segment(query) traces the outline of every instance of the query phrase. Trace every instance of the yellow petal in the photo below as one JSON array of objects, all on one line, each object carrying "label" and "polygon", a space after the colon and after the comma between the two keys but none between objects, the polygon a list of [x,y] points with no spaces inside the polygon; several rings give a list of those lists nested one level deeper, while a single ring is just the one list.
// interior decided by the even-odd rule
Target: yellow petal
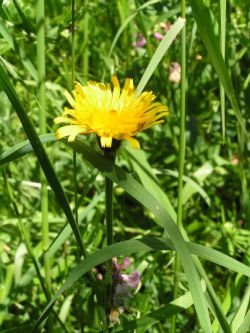
[{"label": "yellow petal", "polygon": [[56,124],[63,123],[71,123],[71,119],[67,117],[56,117],[54,120],[55,125]]},{"label": "yellow petal", "polygon": [[120,90],[120,85],[118,80],[116,76],[112,76],[112,80],[114,87],[113,92],[112,105],[112,109],[118,110],[119,106]]},{"label": "yellow petal", "polygon": [[111,148],[113,139],[122,140],[128,140],[134,148],[139,148],[139,142],[133,137],[142,130],[163,122],[163,117],[168,114],[167,107],[158,102],[154,102],[156,96],[151,92],[144,92],[136,96],[133,81],[131,78],[126,79],[123,89],[121,88],[117,77],[113,75],[112,80],[113,85],[100,83],[93,81],[89,81],[83,86],[76,82],[75,87],[72,93],[66,91],[65,96],[72,107],[65,108],[61,116],[55,119],[56,124],[68,124],[57,131],[57,138],[68,137],[68,141],[74,141],[78,134],[96,133],[100,140],[101,147]]},{"label": "yellow petal", "polygon": [[103,137],[103,135],[100,139],[101,145],[101,147],[106,148],[104,147],[111,148],[112,144],[112,137]]},{"label": "yellow petal", "polygon": [[72,107],[75,108],[76,106],[76,102],[75,101],[68,91],[65,90],[64,93],[65,96]]},{"label": "yellow petal", "polygon": [[124,90],[130,90],[134,89],[133,80],[134,79],[128,78],[127,78],[124,85]]},{"label": "yellow petal", "polygon": [[85,128],[75,125],[70,125],[62,127],[61,128],[57,130],[56,134],[56,138],[59,139],[63,138],[64,137],[69,136],[69,141],[74,141],[75,137],[80,133],[84,133],[87,131],[83,129]]}]

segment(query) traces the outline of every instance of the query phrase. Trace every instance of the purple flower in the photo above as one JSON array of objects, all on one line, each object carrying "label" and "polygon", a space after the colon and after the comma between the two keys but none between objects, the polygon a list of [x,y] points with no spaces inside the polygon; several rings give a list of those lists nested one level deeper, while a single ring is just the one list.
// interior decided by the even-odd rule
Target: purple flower
[{"label": "purple flower", "polygon": [[130,267],[131,262],[129,258],[127,257],[124,258],[122,262],[122,264],[118,264],[117,258],[116,257],[112,259],[112,260],[114,271],[125,270]]},{"label": "purple flower", "polygon": [[[164,33],[168,32],[169,28],[170,29],[172,25],[169,21],[168,23],[161,23],[160,25],[161,29]],[[158,32],[156,32],[155,31],[154,36],[157,40],[162,40],[164,37],[164,35]]]},{"label": "purple flower", "polygon": [[165,37],[163,35],[158,32],[155,32],[154,35],[155,38],[159,40],[161,40]]},{"label": "purple flower", "polygon": [[136,270],[130,274],[121,274],[120,272],[121,270],[125,270],[129,267],[131,263],[129,259],[130,258],[125,257],[122,262],[121,264],[118,264],[117,258],[113,258],[112,263],[113,261],[113,291],[114,289],[113,296],[113,306],[117,307],[122,306],[125,304],[127,300],[131,297],[130,293],[132,289],[136,289],[138,287],[140,280],[140,275],[138,271]]},{"label": "purple flower", "polygon": [[133,46],[137,48],[144,48],[144,47],[146,44],[146,39],[143,35],[139,34],[137,34],[135,35],[136,41],[132,43]]},{"label": "purple flower", "polygon": [[126,288],[131,289],[136,289],[138,286],[140,280],[140,276],[138,271],[136,269],[135,271],[130,274],[131,275],[124,274],[120,274],[120,275],[123,285],[126,285]]}]

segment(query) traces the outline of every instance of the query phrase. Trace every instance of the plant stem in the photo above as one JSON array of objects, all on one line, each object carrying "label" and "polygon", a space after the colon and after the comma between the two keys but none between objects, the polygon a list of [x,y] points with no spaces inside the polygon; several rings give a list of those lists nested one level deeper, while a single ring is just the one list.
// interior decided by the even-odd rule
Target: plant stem
[{"label": "plant stem", "polygon": [[[184,164],[185,158],[185,125],[186,103],[186,25],[184,25],[181,34],[181,100],[180,123],[180,128],[179,155],[178,178],[178,193],[177,216],[177,225],[179,229],[182,229],[182,207],[183,197],[182,199],[183,185]],[[177,275],[180,268],[180,260],[178,254],[176,253],[174,268],[174,282],[173,299],[177,298],[178,294],[178,277]],[[181,0],[181,16],[185,19],[186,2],[185,0]],[[176,333],[176,314],[172,318],[172,322],[171,333]]]},{"label": "plant stem", "polygon": [[[112,245],[114,240],[113,239],[113,181],[106,177],[105,178],[105,214],[106,228],[107,246]],[[106,265],[106,297],[105,301],[106,305],[106,311],[107,319],[109,315],[111,310],[112,298],[112,278],[113,268],[112,261],[108,261]],[[111,152],[105,152],[104,150],[104,155],[115,163],[115,155]]]},{"label": "plant stem", "polygon": [[[225,59],[225,48],[226,28],[226,0],[220,0],[220,47],[223,58]],[[221,109],[221,113],[222,133],[222,141],[224,145],[225,143],[225,93],[224,88],[220,80],[220,95]]]},{"label": "plant stem", "polygon": [[[6,191],[8,195],[11,204],[13,208],[14,213],[17,218],[18,222],[23,238],[27,251],[31,259],[33,264],[39,281],[43,292],[48,302],[50,301],[50,295],[47,289],[40,271],[40,265],[37,261],[33,252],[32,245],[30,241],[29,234],[21,218],[16,202],[17,202],[15,197],[14,196],[13,192],[6,175],[5,169],[2,170],[3,177],[5,184]],[[65,332],[68,333],[68,331],[66,327],[62,321],[60,319],[57,313],[56,313],[53,308],[52,311],[55,317]]]},{"label": "plant stem", "polygon": [[[95,277],[93,273],[89,271],[89,277],[91,281],[94,292],[95,292],[98,304],[98,311],[100,319],[102,323],[102,332],[108,332],[107,325],[107,321],[104,309],[104,303]],[[75,58],[76,60],[75,53],[75,0],[72,0],[71,3],[72,27],[71,25],[71,44],[72,42],[71,49],[71,88],[73,89],[74,84],[75,80]],[[77,181],[76,158],[76,153],[77,152],[73,151],[73,169],[74,177],[73,181],[74,187],[74,197],[75,209],[74,213],[76,222],[78,225],[78,211],[77,188]],[[83,323],[81,321],[80,326],[81,331],[84,331]],[[84,246],[84,257],[87,257],[87,252]],[[80,255],[77,256],[80,258]],[[81,315],[82,317],[82,312]]]},{"label": "plant stem", "polygon": [[[41,135],[46,133],[46,103],[45,80],[46,75],[45,70],[45,21],[44,4],[44,0],[37,0],[36,13],[37,35],[37,58],[38,80],[37,84],[38,90],[38,99],[40,106],[39,120],[40,128],[40,133]],[[46,252],[48,248],[49,244],[49,233],[48,210],[48,201],[47,182],[42,172],[41,173],[41,201],[42,223],[42,243],[43,251]],[[50,263],[45,253],[44,257],[45,277],[47,288],[50,295],[51,293]]]},{"label": "plant stem", "polygon": [[[86,83],[88,79],[89,65],[89,50],[88,46],[89,32],[89,20],[90,16],[88,11],[86,11],[84,16],[83,27],[84,31],[83,32],[83,46],[84,44],[83,53],[82,65],[83,71],[83,82]],[[85,1],[85,6],[87,6],[87,1]]]},{"label": "plant stem", "polygon": [[[72,21],[71,26],[71,89],[73,89],[75,80],[75,0],[71,0],[71,17]],[[74,215],[77,226],[78,224],[78,209],[77,190],[78,186],[77,185],[77,166],[76,153],[73,149],[73,180],[74,202]],[[82,307],[80,307],[79,312],[76,312],[77,319],[80,331],[82,332],[84,331],[84,327],[83,312]],[[78,261],[80,258],[80,251],[78,250],[76,255]],[[77,294],[76,296],[77,302],[79,302],[79,298]]]},{"label": "plant stem", "polygon": [[[72,42],[71,49],[71,87],[73,90],[75,79],[75,2],[76,1],[72,0],[71,6],[72,16],[71,36],[71,44]],[[75,211],[74,209],[75,220],[78,225],[78,215],[77,186],[77,179],[76,160],[76,153],[73,149],[73,173],[74,195]]]},{"label": "plant stem", "polygon": [[[40,135],[45,134],[46,132],[46,102],[45,81],[46,77],[45,66],[45,21],[44,0],[37,0],[36,7],[36,16],[37,38],[37,64],[38,78],[37,83],[38,95],[38,99],[40,106],[39,120],[40,130]],[[45,278],[47,289],[50,296],[52,291],[51,280],[50,263],[48,258],[46,252],[49,246],[49,232],[48,209],[48,198],[47,183],[46,179],[44,175],[41,170],[41,203],[42,225],[42,246],[44,254],[44,258]],[[52,318],[51,315],[48,319],[48,333],[52,332],[53,326]]]},{"label": "plant stem", "polygon": [[[106,227],[107,245],[109,245],[113,244],[113,182],[105,176],[105,211]],[[106,290],[106,310],[107,318],[109,314],[111,309],[112,295],[112,272],[113,270],[112,265],[112,261],[108,261],[106,265],[106,277],[107,281]]]},{"label": "plant stem", "polygon": [[105,180],[105,204],[106,212],[105,210],[106,225],[107,241],[107,245],[109,245],[113,244],[113,183],[110,179],[106,177]]}]

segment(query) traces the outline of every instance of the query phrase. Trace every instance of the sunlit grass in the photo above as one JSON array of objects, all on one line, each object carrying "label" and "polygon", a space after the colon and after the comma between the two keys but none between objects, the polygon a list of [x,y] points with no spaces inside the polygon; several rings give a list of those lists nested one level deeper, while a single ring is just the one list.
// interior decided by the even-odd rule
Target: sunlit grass
[{"label": "sunlit grass", "polygon": [[[47,1],[43,15],[43,1],[37,1],[37,5],[23,1],[4,1],[1,8],[0,33],[0,88],[1,106],[0,130],[2,134],[0,161],[1,166],[0,283],[0,332],[43,332],[69,332],[176,332],[228,332],[247,333],[250,325],[248,308],[250,295],[248,285],[250,256],[249,251],[249,147],[247,133],[249,122],[246,112],[249,108],[248,38],[249,22],[247,2],[217,2],[191,0],[187,3],[173,0],[164,4],[156,0],[146,2],[117,0],[106,3],[102,1]],[[164,123],[137,134],[142,149],[133,149],[123,141],[114,160],[106,150],[102,151],[95,134],[79,136],[71,144],[65,139],[57,141],[54,134],[58,127],[53,124],[53,119],[61,115],[66,104],[64,90],[71,91],[76,80],[84,86],[88,80],[109,83],[112,75],[117,75],[121,83],[128,77],[133,78],[138,95],[144,91],[153,91],[170,112]],[[114,268],[111,259],[118,256],[118,263],[129,262],[126,268]],[[122,297],[117,294],[119,288],[128,290]],[[124,301],[130,291],[131,297]],[[44,176],[40,177],[40,167]]]}]

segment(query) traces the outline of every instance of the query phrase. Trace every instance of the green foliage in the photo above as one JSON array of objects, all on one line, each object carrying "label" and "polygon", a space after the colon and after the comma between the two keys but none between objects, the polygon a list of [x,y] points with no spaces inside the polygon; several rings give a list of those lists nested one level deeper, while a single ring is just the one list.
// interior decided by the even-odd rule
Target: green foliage
[{"label": "green foliage", "polygon": [[[46,73],[45,80],[47,132],[52,134],[39,135],[41,108],[37,80],[42,80],[37,55],[36,7],[34,2],[24,0],[2,1],[0,9],[0,131],[2,135],[0,155],[1,178],[0,187],[0,332],[7,332],[90,332],[170,332],[172,315],[176,318],[175,332],[218,332],[247,333],[250,325],[249,313],[250,291],[247,287],[250,275],[250,265],[249,144],[248,138],[250,97],[249,52],[249,13],[247,1],[232,1],[224,2],[189,0],[186,9],[186,22],[180,17],[180,2],[174,0],[166,2],[156,0],[74,1],[75,16],[72,22],[72,3],[68,1],[45,1],[45,19]],[[115,166],[103,156],[94,135],[78,137],[76,141],[69,144],[64,140],[57,142],[54,134],[56,127],[52,120],[61,113],[65,104],[64,90],[72,90],[72,77],[81,83],[92,80],[109,82],[111,74],[117,74],[122,83],[126,77],[133,77],[139,93],[143,90],[153,90],[161,102],[168,105],[170,115],[163,124],[138,134],[142,149],[137,151],[123,143],[119,150]],[[120,322],[107,329],[104,307],[105,282],[97,279],[106,262],[114,257],[130,256],[133,270],[137,268],[141,276],[141,282],[120,317]],[[114,198],[113,207],[115,244],[106,247],[104,181],[106,176],[114,182]],[[41,206],[41,187],[40,166],[46,176],[48,194],[49,248],[44,250]],[[179,78],[172,82],[173,63],[180,63],[181,33],[184,25],[186,30],[186,87],[181,91]],[[177,228],[178,182],[179,150],[185,148],[185,157],[182,197],[182,228]],[[180,96],[186,92],[186,147],[180,142]],[[180,257],[180,271],[174,270],[175,251]],[[173,288],[176,276],[178,285],[178,297],[173,300]],[[147,43],[142,48],[135,44],[143,36]],[[165,36],[161,42],[153,36],[155,31]],[[76,165],[73,167],[72,150],[76,152]],[[72,45],[72,29],[75,33]]]}]

